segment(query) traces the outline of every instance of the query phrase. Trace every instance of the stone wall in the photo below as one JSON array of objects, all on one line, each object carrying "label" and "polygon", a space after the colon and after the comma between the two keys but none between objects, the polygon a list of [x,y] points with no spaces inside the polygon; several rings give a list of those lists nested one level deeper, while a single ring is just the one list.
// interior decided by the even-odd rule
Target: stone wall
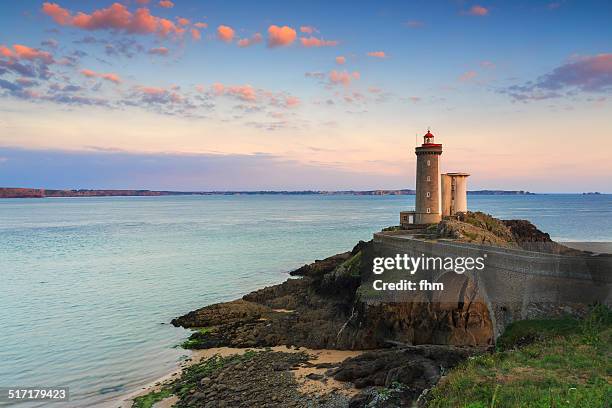
[{"label": "stone wall", "polygon": [[[610,304],[612,300],[610,293],[612,281],[612,256],[567,256],[464,243],[448,240],[422,240],[406,235],[376,233],[370,253],[364,258],[364,274],[360,297],[363,302],[370,305],[431,302],[436,304],[443,303],[451,304],[464,301],[465,294],[458,292],[468,287],[472,288],[479,301],[486,305],[491,322],[495,339],[500,335],[508,324],[516,320],[540,317],[555,317],[564,313],[579,313],[594,302]],[[464,272],[462,284],[450,284],[450,289],[439,293],[420,293],[405,291],[375,291],[371,289],[372,281],[382,277],[371,272],[371,262],[374,257],[393,257],[397,254],[407,254],[412,257],[483,257],[485,261],[485,270]],[[445,270],[420,271],[417,279],[426,279],[433,282],[452,279]],[[412,278],[404,271],[391,270],[384,272],[384,280],[389,281]]]}]

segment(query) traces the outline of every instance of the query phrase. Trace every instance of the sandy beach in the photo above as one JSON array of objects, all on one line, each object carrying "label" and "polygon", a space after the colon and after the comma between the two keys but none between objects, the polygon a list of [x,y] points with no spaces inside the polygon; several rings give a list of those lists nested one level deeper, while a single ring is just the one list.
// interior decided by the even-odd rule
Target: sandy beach
[{"label": "sandy beach", "polygon": [[[278,352],[293,353],[304,352],[310,356],[307,366],[301,367],[292,372],[298,384],[300,393],[322,396],[337,392],[341,393],[349,397],[357,394],[357,389],[353,388],[349,383],[345,383],[329,378],[324,382],[309,378],[318,375],[323,375],[327,368],[316,368],[314,364],[335,364],[356,356],[360,355],[362,351],[347,350],[311,349],[302,347],[296,348],[285,346],[277,346],[269,348],[244,348],[222,347],[191,351],[191,356],[180,364],[179,368],[159,378],[141,389],[123,396],[120,401],[119,408],[130,408],[136,398],[161,389],[163,385],[177,378],[185,368],[198,363],[216,355],[223,357],[244,354],[247,350],[260,351],[270,350]],[[179,400],[175,395],[155,403],[154,408],[170,408]]]}]

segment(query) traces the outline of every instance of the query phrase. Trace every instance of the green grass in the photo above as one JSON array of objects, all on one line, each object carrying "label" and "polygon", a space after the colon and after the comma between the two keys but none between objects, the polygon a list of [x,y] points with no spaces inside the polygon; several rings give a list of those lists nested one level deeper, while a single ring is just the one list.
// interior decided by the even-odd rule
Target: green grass
[{"label": "green grass", "polygon": [[351,277],[358,277],[360,276],[361,268],[361,263],[362,251],[359,251],[359,252],[344,262],[343,265],[346,269]]},{"label": "green grass", "polygon": [[594,309],[586,319],[536,320],[517,322],[510,326],[500,339],[501,343],[495,353],[482,355],[470,359],[450,372],[431,392],[428,407],[443,408],[459,407],[466,408],[609,408],[612,395],[612,327],[610,310],[601,306]]}]

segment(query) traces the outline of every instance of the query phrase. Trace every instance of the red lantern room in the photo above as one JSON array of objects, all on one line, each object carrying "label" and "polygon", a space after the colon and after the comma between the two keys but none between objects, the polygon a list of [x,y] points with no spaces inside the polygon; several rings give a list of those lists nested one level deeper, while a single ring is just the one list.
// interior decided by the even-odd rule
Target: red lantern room
[{"label": "red lantern room", "polygon": [[424,139],[423,146],[441,146],[441,144],[438,144],[434,143],[434,135],[430,132],[429,128],[427,132],[423,137]]}]

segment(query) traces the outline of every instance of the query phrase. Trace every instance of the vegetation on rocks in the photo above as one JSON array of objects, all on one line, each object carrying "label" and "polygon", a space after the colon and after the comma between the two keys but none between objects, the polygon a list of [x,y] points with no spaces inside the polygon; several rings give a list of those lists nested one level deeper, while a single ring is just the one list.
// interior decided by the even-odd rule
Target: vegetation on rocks
[{"label": "vegetation on rocks", "polygon": [[520,321],[510,325],[498,342],[498,351],[471,358],[450,372],[430,393],[428,407],[435,408],[461,407],[466,408],[502,408],[506,407],[561,408],[606,408],[612,399],[612,312],[604,306],[597,306],[582,320],[572,319]]},{"label": "vegetation on rocks", "polygon": [[179,399],[178,407],[183,406],[183,400],[189,396],[201,382],[205,378],[209,377],[219,370],[231,363],[247,361],[255,356],[255,352],[251,350],[247,350],[244,354],[237,354],[224,357],[215,355],[201,362],[188,367],[184,370],[179,378],[163,385],[160,389],[135,398],[133,402],[132,408],[149,408],[158,402],[175,394]]},{"label": "vegetation on rocks", "polygon": [[498,246],[503,247],[518,248],[518,245],[513,236],[511,231],[502,221],[482,212],[469,212],[465,213],[460,213],[455,216],[446,218],[439,223],[436,231],[437,237],[444,238],[451,238],[473,243]]}]

